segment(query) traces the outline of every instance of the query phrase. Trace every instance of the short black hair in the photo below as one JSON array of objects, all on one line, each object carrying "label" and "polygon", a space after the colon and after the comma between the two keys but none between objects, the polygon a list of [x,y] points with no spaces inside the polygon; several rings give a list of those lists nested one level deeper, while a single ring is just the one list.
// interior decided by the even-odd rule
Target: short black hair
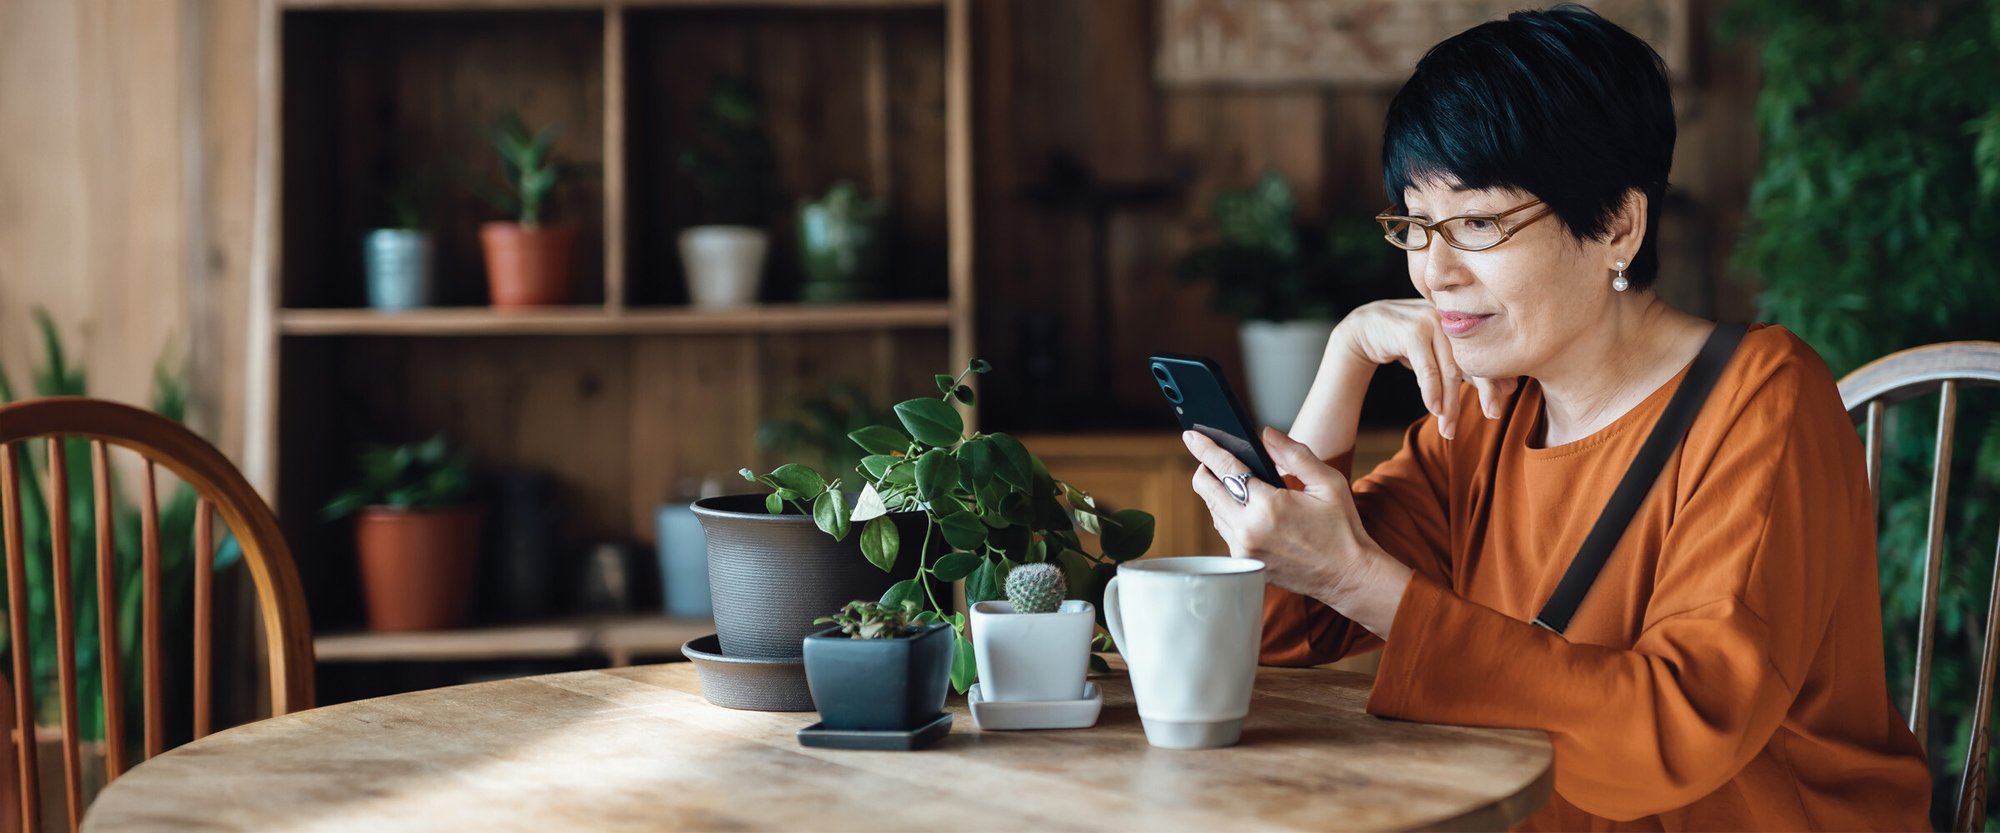
[{"label": "short black hair", "polygon": [[1522,11],[1475,27],[1435,45],[1422,59],[1389,106],[1383,147],[1384,183],[1391,204],[1402,208],[1405,190],[1419,181],[1454,181],[1468,189],[1515,187],[1541,199],[1577,240],[1601,237],[1630,190],[1639,188],[1648,198],[1647,229],[1627,274],[1635,288],[1650,287],[1658,275],[1657,233],[1677,131],[1664,60],[1644,41],[1582,6],[1563,4],[1546,11]]}]

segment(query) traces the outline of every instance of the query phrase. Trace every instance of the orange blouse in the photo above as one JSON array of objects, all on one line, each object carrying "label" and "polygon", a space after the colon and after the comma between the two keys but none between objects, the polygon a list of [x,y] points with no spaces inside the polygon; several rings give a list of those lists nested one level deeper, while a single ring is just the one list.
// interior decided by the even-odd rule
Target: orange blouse
[{"label": "orange blouse", "polygon": [[[1401,600],[1367,708],[1379,716],[1441,723],[1545,730],[1555,748],[1555,795],[1520,830],[1626,830],[1927,829],[1930,779],[1916,742],[1889,698],[1885,678],[1873,513],[1859,441],[1823,360],[1785,328],[1753,327],[1562,636],[1531,625],[1686,370],[1611,425],[1587,438],[1552,448],[1532,448],[1543,404],[1539,385],[1527,379],[1500,420],[1486,420],[1469,388],[1461,399],[1459,438],[1445,441],[1429,416],[1410,427],[1402,450],[1352,487],[1365,528],[1382,547],[1417,572]],[[1382,642],[1316,600],[1272,588],[1267,596],[1262,662],[1279,665],[1318,665]]]}]

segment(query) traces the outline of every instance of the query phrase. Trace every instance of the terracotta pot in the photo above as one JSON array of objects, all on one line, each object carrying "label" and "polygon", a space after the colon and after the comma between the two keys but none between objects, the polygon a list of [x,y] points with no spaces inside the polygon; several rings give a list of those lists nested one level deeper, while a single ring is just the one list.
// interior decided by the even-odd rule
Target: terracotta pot
[{"label": "terracotta pot", "polygon": [[486,261],[491,301],[494,308],[560,305],[570,302],[573,279],[573,258],[578,228],[567,225],[540,225],[531,227],[509,222],[492,222],[481,225],[480,235]]},{"label": "terracotta pot", "polygon": [[360,512],[356,528],[362,580],[370,628],[378,631],[441,630],[466,624],[473,595],[481,516],[475,507],[421,510],[368,507]]}]

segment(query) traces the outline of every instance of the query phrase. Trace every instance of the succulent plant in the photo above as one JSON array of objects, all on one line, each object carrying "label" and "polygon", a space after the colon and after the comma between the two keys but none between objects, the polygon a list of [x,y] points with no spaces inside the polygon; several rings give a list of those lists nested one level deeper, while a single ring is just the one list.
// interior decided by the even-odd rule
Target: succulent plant
[{"label": "succulent plant", "polygon": [[854,639],[883,639],[914,635],[920,626],[932,620],[936,614],[929,611],[920,611],[920,603],[914,599],[907,599],[898,604],[892,605],[860,600],[851,601],[840,612],[814,620],[814,624],[838,624],[843,634]]},{"label": "succulent plant", "polygon": [[1067,588],[1067,580],[1060,566],[1044,562],[1023,565],[1012,570],[1005,579],[1005,593],[1015,612],[1029,614],[1055,612],[1064,600]]}]

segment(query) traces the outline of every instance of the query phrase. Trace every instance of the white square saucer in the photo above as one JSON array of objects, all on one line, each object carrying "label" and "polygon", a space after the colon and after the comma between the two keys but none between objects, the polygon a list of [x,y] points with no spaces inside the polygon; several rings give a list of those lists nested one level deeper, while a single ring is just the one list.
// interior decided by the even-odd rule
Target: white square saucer
[{"label": "white square saucer", "polygon": [[976,726],[983,730],[1087,729],[1096,723],[1103,704],[1102,695],[1095,683],[1086,681],[1083,698],[1078,700],[997,702],[983,700],[980,686],[975,683],[967,692],[967,702]]}]

